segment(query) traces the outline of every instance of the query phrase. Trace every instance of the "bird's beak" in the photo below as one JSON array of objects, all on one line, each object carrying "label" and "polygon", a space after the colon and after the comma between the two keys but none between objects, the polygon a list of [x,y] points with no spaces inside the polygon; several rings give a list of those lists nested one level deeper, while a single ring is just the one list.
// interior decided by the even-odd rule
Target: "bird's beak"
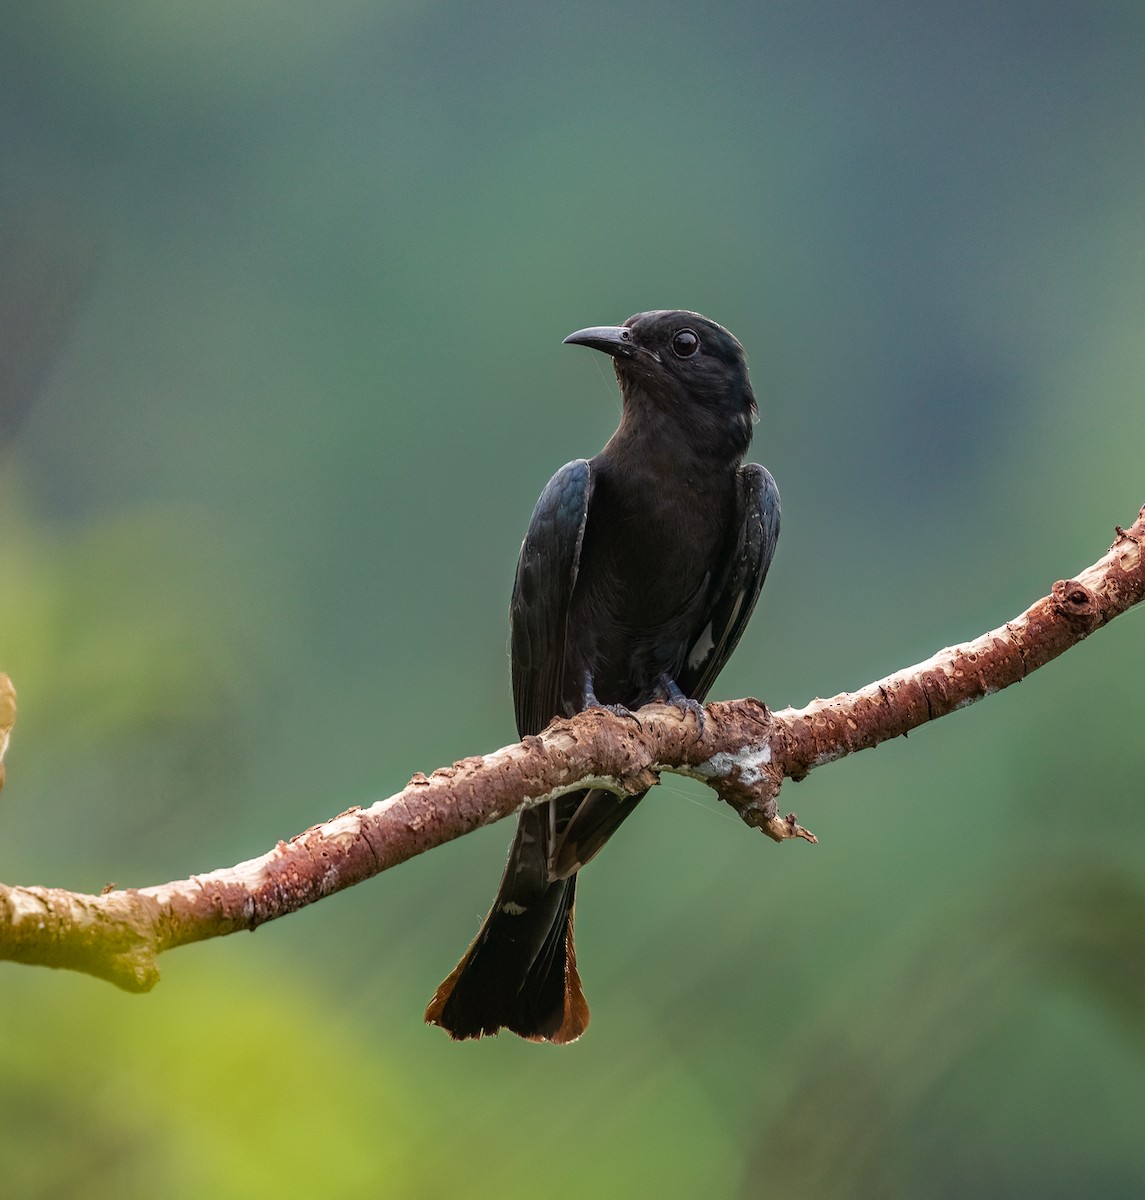
[{"label": "bird's beak", "polygon": [[584,345],[599,350],[616,358],[627,358],[635,356],[636,348],[633,344],[631,329],[625,326],[586,327],[573,333],[563,339],[564,344]]}]

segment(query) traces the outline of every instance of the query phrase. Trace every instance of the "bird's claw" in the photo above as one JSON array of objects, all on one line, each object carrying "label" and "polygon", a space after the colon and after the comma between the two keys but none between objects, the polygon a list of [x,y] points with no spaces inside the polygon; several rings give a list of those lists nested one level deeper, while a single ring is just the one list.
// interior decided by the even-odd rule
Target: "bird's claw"
[{"label": "bird's claw", "polygon": [[604,703],[598,699],[594,689],[591,675],[586,672],[584,683],[584,709],[600,709],[620,718],[631,719],[642,729],[639,720],[631,710],[622,704]]},{"label": "bird's claw", "polygon": [[675,707],[686,713],[690,712],[694,715],[697,725],[697,733],[702,736],[705,726],[705,714],[703,705],[697,699],[684,697],[681,702],[669,701]]},{"label": "bird's claw", "polygon": [[590,709],[597,709],[602,710],[616,717],[632,720],[640,727],[640,721],[634,712],[625,706],[620,704],[605,704],[594,699],[587,707]]},{"label": "bird's claw", "polygon": [[672,678],[665,676],[661,681],[665,691],[665,701],[670,705],[677,708],[683,713],[690,713],[695,717],[697,725],[697,732],[702,735],[705,725],[705,715],[702,703],[694,698],[686,696]]}]

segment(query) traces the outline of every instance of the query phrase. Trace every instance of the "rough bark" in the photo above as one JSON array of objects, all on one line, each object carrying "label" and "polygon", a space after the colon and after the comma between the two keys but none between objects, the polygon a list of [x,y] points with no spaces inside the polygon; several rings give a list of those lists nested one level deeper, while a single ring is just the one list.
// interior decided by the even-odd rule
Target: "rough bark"
[{"label": "rough bark", "polygon": [[[647,789],[665,770],[701,779],[749,823],[777,841],[815,838],[790,815],[780,816],[776,802],[784,778],[801,779],[813,768],[902,734],[1019,681],[1145,597],[1145,507],[1131,528],[1121,530],[1108,554],[1074,578],[1057,582],[1050,593],[1007,624],[853,692],[774,712],[753,698],[707,705],[701,729],[694,715],[666,705],[650,705],[627,719],[597,708],[551,725],[538,737],[413,778],[401,792],[366,809],[355,808],[281,843],[262,856],[236,866],[161,885],[92,896],[52,888],[0,886],[0,959],[82,970],[134,991],[148,990],[158,980],[157,955],[178,945],[259,926],[529,805],[589,784],[622,793]],[[10,686],[0,675],[0,755],[5,745],[15,708]]]}]

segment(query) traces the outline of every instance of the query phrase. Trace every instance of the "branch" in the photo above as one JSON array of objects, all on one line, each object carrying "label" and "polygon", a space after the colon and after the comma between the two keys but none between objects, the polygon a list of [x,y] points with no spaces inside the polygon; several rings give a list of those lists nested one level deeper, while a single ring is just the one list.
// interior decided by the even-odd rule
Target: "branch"
[{"label": "branch", "polygon": [[[410,779],[403,791],[366,809],[354,808],[307,830],[256,859],[185,880],[94,896],[58,889],[0,885],[0,959],[82,970],[133,991],[147,991],[158,981],[157,955],[172,947],[257,927],[521,809],[589,785],[624,794],[646,789],[668,771],[700,779],[737,810],[746,822],[776,840],[817,840],[790,815],[780,817],[776,801],[784,778],[802,779],[812,768],[893,738],[1021,680],[1145,597],[1145,507],[1105,556],[1074,579],[1057,582],[1050,593],[1006,625],[853,692],[774,712],[752,698],[707,705],[702,730],[692,714],[667,705],[650,705],[625,718],[597,708],[554,722],[538,737]],[[0,675],[0,754],[7,738],[4,714],[15,707]]]}]

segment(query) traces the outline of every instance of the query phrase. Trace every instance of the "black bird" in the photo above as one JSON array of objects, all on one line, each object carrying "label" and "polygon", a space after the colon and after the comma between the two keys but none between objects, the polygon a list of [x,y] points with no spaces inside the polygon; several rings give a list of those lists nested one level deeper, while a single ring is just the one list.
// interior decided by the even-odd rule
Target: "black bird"
[{"label": "black bird", "polygon": [[[522,737],[540,732],[552,720],[598,704],[631,710],[657,699],[697,710],[738,642],[755,604],[776,548],[780,522],[779,494],[771,474],[759,465],[740,465],[749,445],[756,405],[741,344],[727,330],[696,312],[655,310],[633,316],[621,326],[585,328],[564,339],[612,355],[624,403],[619,428],[599,455],[567,463],[549,482],[536,505],[521,550],[510,608],[512,679],[517,728]],[[534,1041],[569,1042],[583,1034],[590,1016],[576,967],[572,930],[576,873],[597,853],[641,799],[588,788],[523,811],[495,903],[465,956],[436,992],[424,1016],[459,1040],[495,1033],[502,1027]]]}]

